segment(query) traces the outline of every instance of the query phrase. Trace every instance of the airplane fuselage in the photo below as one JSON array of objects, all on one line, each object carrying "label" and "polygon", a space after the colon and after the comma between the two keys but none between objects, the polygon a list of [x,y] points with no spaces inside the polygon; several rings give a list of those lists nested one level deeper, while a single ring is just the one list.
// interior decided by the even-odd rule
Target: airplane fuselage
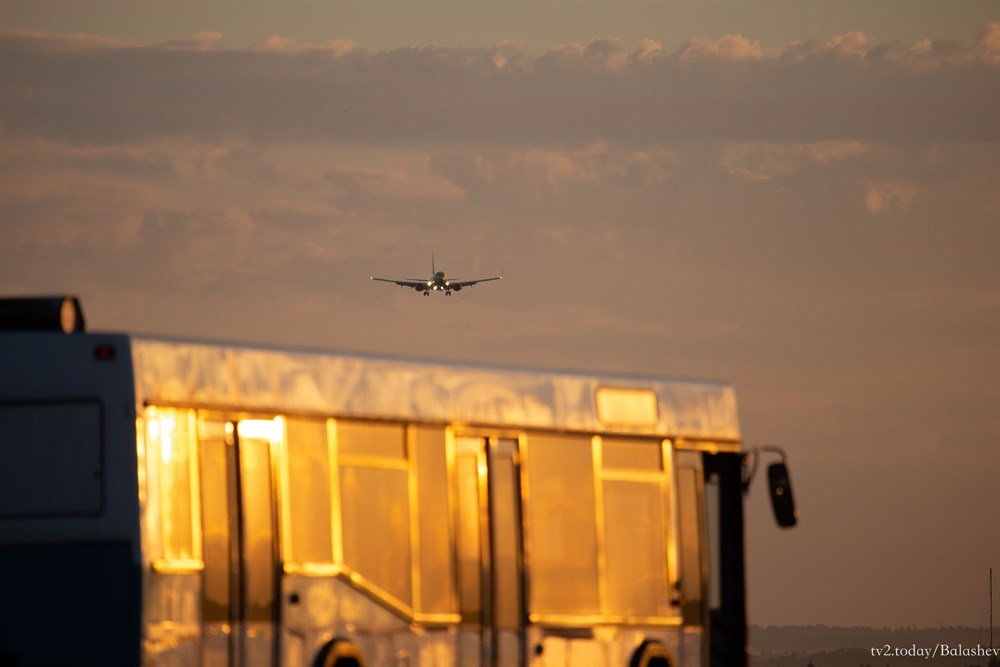
[{"label": "airplane fuselage", "polygon": [[429,291],[444,291],[446,295],[450,296],[452,290],[458,291],[461,290],[461,285],[451,285],[443,271],[435,271],[427,284],[427,288],[416,287],[417,291],[422,291],[426,297]]}]

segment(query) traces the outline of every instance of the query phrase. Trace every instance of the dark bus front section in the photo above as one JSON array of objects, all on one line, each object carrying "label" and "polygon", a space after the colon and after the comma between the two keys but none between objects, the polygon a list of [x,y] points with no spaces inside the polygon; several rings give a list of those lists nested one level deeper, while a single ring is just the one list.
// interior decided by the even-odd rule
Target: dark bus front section
[{"label": "dark bus front section", "polygon": [[141,661],[142,597],[136,471],[135,409],[129,343],[124,335],[92,336],[33,331],[0,333],[0,667],[135,667]]}]

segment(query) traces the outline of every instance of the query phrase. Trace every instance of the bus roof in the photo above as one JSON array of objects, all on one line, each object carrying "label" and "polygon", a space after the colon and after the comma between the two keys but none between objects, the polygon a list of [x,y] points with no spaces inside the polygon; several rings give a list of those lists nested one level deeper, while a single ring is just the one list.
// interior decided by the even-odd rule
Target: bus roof
[{"label": "bus roof", "polygon": [[138,403],[233,408],[250,411],[314,414],[337,417],[466,424],[520,429],[524,428],[647,435],[715,441],[729,449],[740,441],[735,395],[731,386],[715,382],[609,375],[594,373],[493,367],[459,363],[412,360],[348,353],[322,352],[225,343],[176,340],[146,336],[130,336]]}]

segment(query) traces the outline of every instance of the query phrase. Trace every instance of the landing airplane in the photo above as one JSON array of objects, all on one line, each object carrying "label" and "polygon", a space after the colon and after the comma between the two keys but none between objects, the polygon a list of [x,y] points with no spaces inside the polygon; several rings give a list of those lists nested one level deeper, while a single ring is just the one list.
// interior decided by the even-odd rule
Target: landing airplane
[{"label": "landing airplane", "polygon": [[498,280],[503,277],[502,272],[500,276],[470,280],[449,280],[443,271],[437,271],[434,264],[434,257],[432,253],[432,277],[426,280],[412,279],[399,280],[375,277],[370,278],[375,281],[389,282],[400,286],[412,288],[427,297],[430,291],[444,291],[446,295],[450,296],[452,291],[459,291],[463,288],[475,285],[482,282]]}]

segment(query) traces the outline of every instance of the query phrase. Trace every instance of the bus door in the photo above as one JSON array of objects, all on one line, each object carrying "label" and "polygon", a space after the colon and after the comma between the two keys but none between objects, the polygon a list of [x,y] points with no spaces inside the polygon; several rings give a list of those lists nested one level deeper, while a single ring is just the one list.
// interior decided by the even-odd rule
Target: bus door
[{"label": "bus door", "polygon": [[202,609],[203,621],[203,667],[270,667],[276,663],[276,553],[274,496],[272,486],[271,444],[280,438],[280,423],[272,420],[201,420],[200,437],[204,557]]},{"label": "bus door", "polygon": [[460,607],[463,625],[460,642],[460,664],[467,666],[498,667],[518,667],[524,664],[523,641],[524,617],[521,515],[518,440],[513,438],[457,437],[455,443],[455,475],[457,510],[457,536]]}]

